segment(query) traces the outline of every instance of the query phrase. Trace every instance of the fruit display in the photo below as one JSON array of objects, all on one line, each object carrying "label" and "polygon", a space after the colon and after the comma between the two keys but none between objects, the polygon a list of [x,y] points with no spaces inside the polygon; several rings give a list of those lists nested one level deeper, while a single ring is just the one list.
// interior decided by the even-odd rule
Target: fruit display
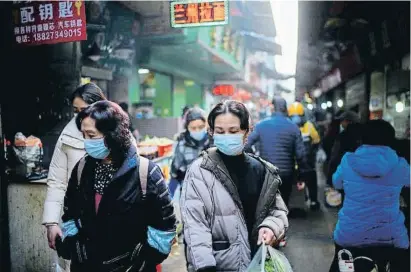
[{"label": "fruit display", "polygon": [[146,136],[143,141],[142,141],[138,144],[139,150],[140,155],[141,155],[150,159],[153,159],[169,155],[172,153],[172,148],[174,141],[164,137],[162,138],[155,137],[149,138],[151,137]]}]

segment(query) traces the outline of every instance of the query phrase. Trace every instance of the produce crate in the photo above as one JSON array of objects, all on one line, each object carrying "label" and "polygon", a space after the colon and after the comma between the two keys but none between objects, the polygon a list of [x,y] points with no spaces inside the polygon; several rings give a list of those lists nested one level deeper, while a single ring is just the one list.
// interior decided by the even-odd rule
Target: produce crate
[{"label": "produce crate", "polygon": [[167,144],[169,145],[159,145],[158,148],[158,156],[161,157],[165,156],[172,152],[173,150],[173,145],[171,144]]}]

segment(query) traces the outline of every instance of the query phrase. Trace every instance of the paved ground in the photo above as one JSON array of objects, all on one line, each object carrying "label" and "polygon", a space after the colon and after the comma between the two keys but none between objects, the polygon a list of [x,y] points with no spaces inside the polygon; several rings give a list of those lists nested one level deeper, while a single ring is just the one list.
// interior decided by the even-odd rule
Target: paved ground
[{"label": "paved ground", "polygon": [[[287,246],[283,250],[293,267],[294,272],[327,272],[330,264],[333,257],[334,249],[332,238],[332,232],[334,228],[337,216],[336,211],[327,209],[323,207],[317,212],[312,212],[308,211],[305,216],[290,219],[290,228],[288,234]],[[185,272],[184,252],[183,245],[174,248],[169,258],[164,262],[162,272]],[[291,207],[304,208],[304,197],[302,193],[294,193],[290,205]],[[324,182],[324,178],[320,175],[319,182],[322,189]],[[319,192],[324,192],[320,188]],[[322,193],[319,194],[322,198]]]}]

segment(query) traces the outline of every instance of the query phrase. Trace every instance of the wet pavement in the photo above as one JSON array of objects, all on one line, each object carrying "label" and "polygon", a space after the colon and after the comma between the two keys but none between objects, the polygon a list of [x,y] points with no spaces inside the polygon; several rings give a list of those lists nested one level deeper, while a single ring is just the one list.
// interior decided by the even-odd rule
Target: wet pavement
[{"label": "wet pavement", "polygon": [[[319,172],[319,194],[322,205],[321,210],[316,212],[308,211],[301,213],[301,217],[289,219],[290,223],[290,227],[287,236],[287,245],[282,250],[286,255],[292,265],[294,272],[327,272],[331,263],[333,257],[334,251],[332,236],[332,232],[335,226],[337,215],[337,211],[332,209],[325,208],[323,204],[323,197],[324,177]],[[181,244],[177,247],[173,247],[172,253],[168,259],[162,264],[162,272],[186,272],[183,245]],[[293,191],[290,207],[295,208],[305,209],[304,196],[303,192],[297,192]]]}]

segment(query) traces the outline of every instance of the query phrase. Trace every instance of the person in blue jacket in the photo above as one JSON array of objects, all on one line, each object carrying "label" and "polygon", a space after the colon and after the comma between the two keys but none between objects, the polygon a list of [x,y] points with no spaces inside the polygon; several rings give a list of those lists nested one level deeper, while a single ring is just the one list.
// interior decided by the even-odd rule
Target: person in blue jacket
[{"label": "person in blue jacket", "polygon": [[[261,121],[257,124],[248,138],[245,149],[249,151],[253,145],[257,145],[260,153],[260,157],[278,167],[280,171],[280,175],[282,182],[280,190],[285,203],[288,206],[293,186],[298,180],[300,182],[305,181],[306,175],[310,170],[306,158],[306,152],[301,132],[298,126],[292,122],[288,117],[287,104],[284,98],[280,97],[275,97],[272,102],[273,108],[273,112],[271,117]],[[298,166],[298,171],[296,171],[296,163]]]},{"label": "person in blue jacket", "polygon": [[[343,206],[338,215],[338,220],[334,234],[334,240],[336,244],[335,257],[330,271],[338,271],[338,252],[343,249],[348,249],[354,256],[366,256],[372,259],[378,265],[390,262],[392,271],[406,271],[394,267],[399,262],[399,258],[406,258],[406,253],[409,246],[409,241],[406,228],[404,224],[404,215],[400,210],[400,194],[403,186],[410,187],[410,166],[404,158],[400,158],[392,148],[395,140],[395,130],[388,122],[381,120],[371,120],[366,123],[362,132],[362,145],[354,152],[346,152],[341,162],[333,176],[333,184],[336,189],[343,189],[345,193],[345,198]],[[355,272],[358,266],[354,261]],[[384,271],[381,266],[378,271]]]}]

